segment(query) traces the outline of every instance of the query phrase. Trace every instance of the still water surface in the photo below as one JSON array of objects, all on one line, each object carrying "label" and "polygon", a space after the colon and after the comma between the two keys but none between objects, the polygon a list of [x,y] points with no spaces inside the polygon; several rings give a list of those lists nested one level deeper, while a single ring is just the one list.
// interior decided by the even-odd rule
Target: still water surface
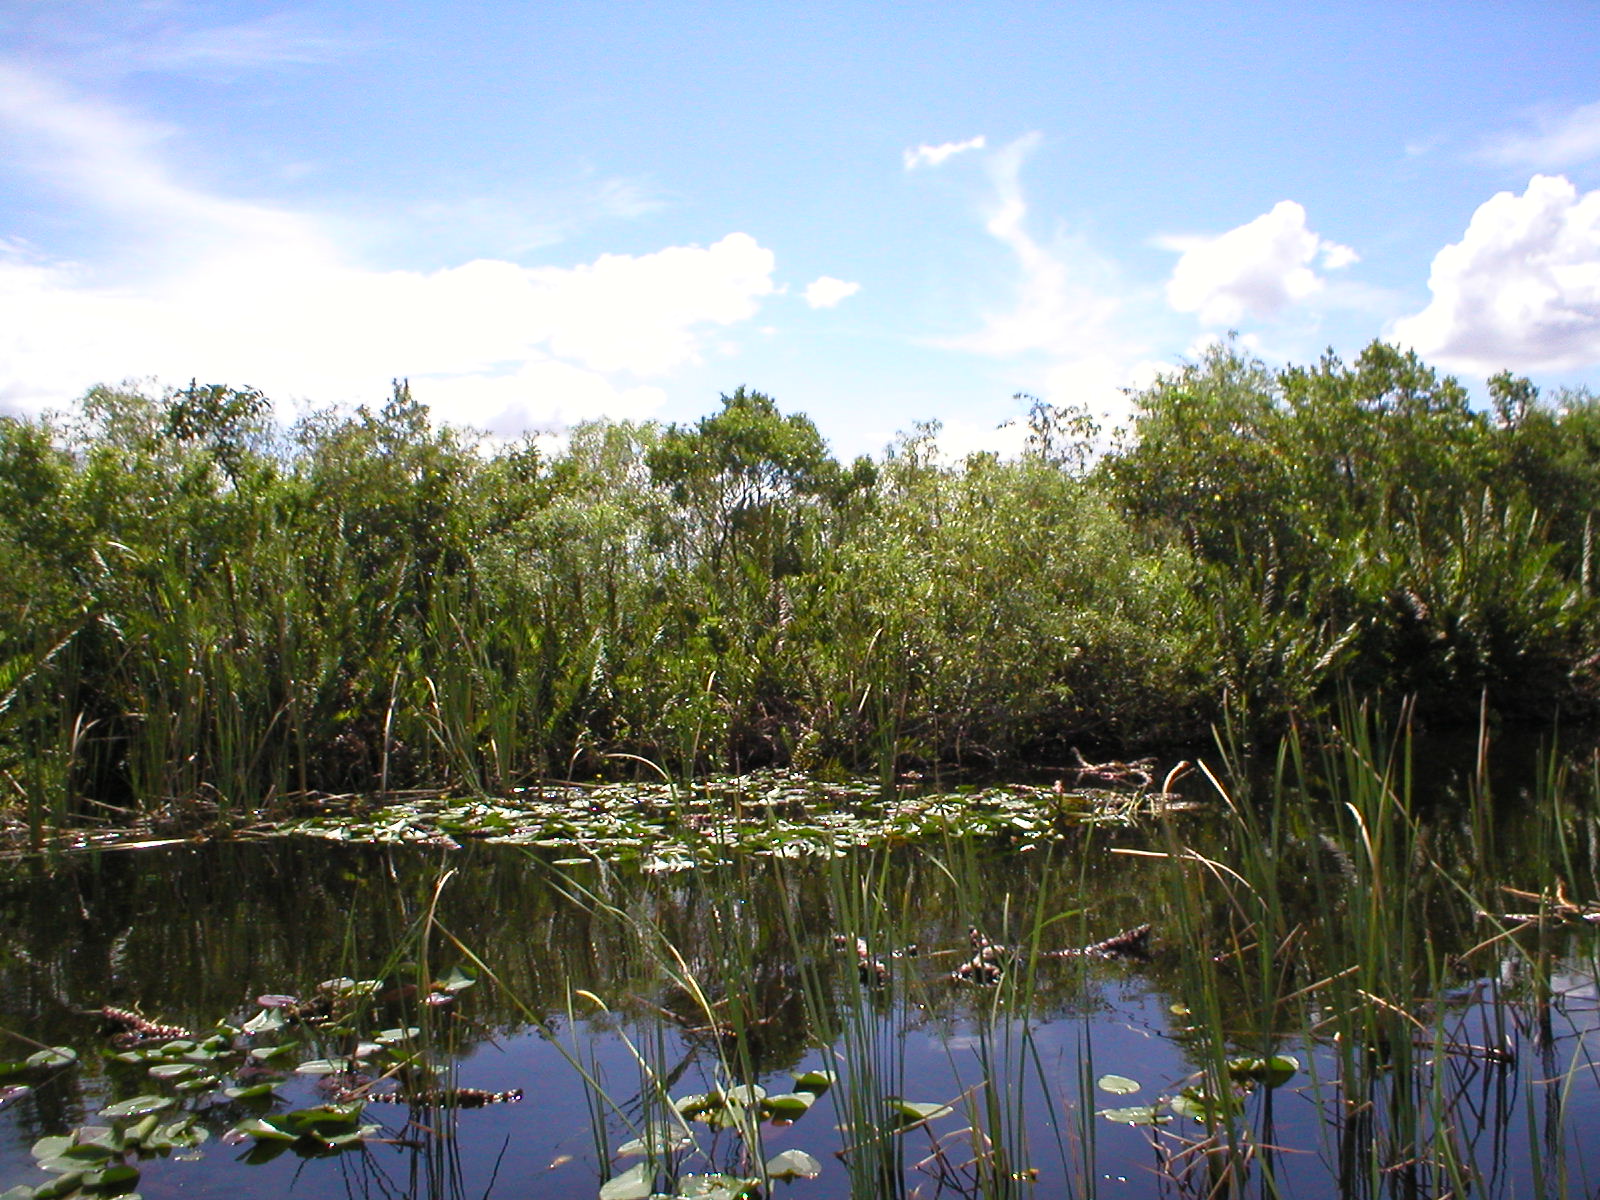
[{"label": "still water surface", "polygon": [[[1151,1128],[1095,1114],[1170,1099],[1195,1080],[1206,1051],[1186,1030],[1184,954],[1158,858],[1112,852],[1160,845],[1151,830],[1081,827],[1035,850],[1002,843],[901,850],[872,859],[881,894],[892,898],[895,943],[870,946],[888,982],[858,968],[847,878],[837,863],[747,859],[710,871],[649,875],[556,860],[557,853],[482,844],[456,850],[348,845],[299,838],[114,852],[16,868],[0,888],[0,1024],[38,1044],[74,1046],[80,1061],[0,1106],[0,1188],[46,1181],[29,1152],[38,1138],[95,1122],[104,1105],[155,1088],[140,1068],[111,1061],[95,1009],[111,1004],[203,1033],[223,1018],[242,1026],[268,994],[306,996],[330,976],[387,977],[377,1025],[417,1019],[409,981],[471,966],[450,935],[495,971],[429,1017],[455,1051],[455,1084],[495,1092],[523,1089],[522,1101],[442,1114],[372,1103],[363,1119],[384,1129],[360,1148],[321,1158],[286,1153],[254,1166],[220,1135],[255,1110],[211,1090],[181,1100],[212,1133],[203,1147],[140,1163],[142,1197],[597,1197],[604,1181],[638,1161],[613,1154],[646,1114],[641,1059],[675,1098],[745,1081],[787,1094],[806,1070],[850,1070],[848,1047],[819,1045],[819,1022],[851,1019],[892,1076],[884,1088],[914,1103],[954,1104],[956,1111],[898,1136],[906,1195],[977,1195],[969,1119],[994,1097],[1000,1115],[986,1123],[1011,1145],[1017,1194],[1126,1197],[1208,1195],[1205,1125],[1188,1115]],[[1419,1047],[1408,1069],[1428,1072],[1462,1170],[1479,1196],[1596,1195],[1600,1185],[1594,925],[1571,920],[1539,943],[1554,986],[1530,989],[1526,935],[1472,954],[1441,997],[1419,998]],[[1306,1029],[1272,1031],[1223,1012],[1236,1052],[1293,1054],[1293,1077],[1242,1096],[1240,1119],[1257,1149],[1222,1185],[1247,1195],[1422,1195],[1414,1165],[1397,1151],[1376,1174],[1364,1149],[1398,1135],[1382,1078],[1360,1098],[1340,1094],[1338,1046]],[[1148,921],[1155,926],[1147,959],[1041,958],[1026,1023],[996,1001],[1002,992],[949,977],[970,956],[969,925],[1006,939],[1042,915],[1041,950],[1081,946]],[[822,1164],[819,1177],[774,1185],[778,1194],[823,1200],[850,1195],[843,1087],[827,1092],[794,1124],[762,1126],[763,1156],[804,1149]],[[662,955],[669,944],[718,1010],[742,1004],[752,1029],[735,1049],[720,1040]],[[748,1171],[735,1133],[697,1124],[698,1150],[682,1158],[684,1172]],[[1422,932],[1437,955],[1462,954],[1491,933],[1460,904],[1455,919]],[[1517,848],[1518,818],[1507,812],[1497,837],[1509,880],[1524,888],[1539,875],[1538,848]],[[286,1073],[270,1112],[326,1101],[325,1081]],[[1238,849],[1212,840],[1205,810],[1186,816],[1185,840],[1219,863]],[[1593,824],[1572,825],[1571,863],[1589,864]],[[599,1119],[580,1066],[623,1111]],[[1340,871],[1336,855],[1308,852],[1296,872]],[[425,947],[413,935],[437,893],[436,924]],[[837,1008],[821,1016],[806,1004],[807,982]],[[349,1053],[308,1033],[305,1055]],[[1095,1081],[1122,1075],[1138,1089],[1113,1095]],[[747,1080],[722,1079],[725,1062],[743,1064]],[[1568,892],[1592,898],[1592,869]],[[1453,846],[1450,821],[1439,819],[1437,845]],[[1441,1023],[1421,1008],[1442,1003]]]}]

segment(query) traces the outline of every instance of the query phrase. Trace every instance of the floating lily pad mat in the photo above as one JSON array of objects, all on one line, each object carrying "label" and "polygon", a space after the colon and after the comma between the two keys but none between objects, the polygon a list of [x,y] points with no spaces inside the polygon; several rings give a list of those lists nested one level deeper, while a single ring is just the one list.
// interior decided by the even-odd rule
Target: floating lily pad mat
[{"label": "floating lily pad mat", "polygon": [[337,840],[450,846],[472,840],[563,849],[612,861],[638,861],[649,871],[683,870],[719,860],[732,851],[788,858],[837,855],[851,849],[957,836],[1002,837],[1028,849],[1070,825],[1130,822],[1173,805],[1166,797],[1104,789],[1058,792],[1052,788],[1015,784],[941,793],[910,783],[887,792],[875,782],[827,783],[789,772],[768,771],[691,786],[642,783],[548,784],[499,799],[428,795],[390,804],[341,806],[337,812],[282,822],[275,831]]}]

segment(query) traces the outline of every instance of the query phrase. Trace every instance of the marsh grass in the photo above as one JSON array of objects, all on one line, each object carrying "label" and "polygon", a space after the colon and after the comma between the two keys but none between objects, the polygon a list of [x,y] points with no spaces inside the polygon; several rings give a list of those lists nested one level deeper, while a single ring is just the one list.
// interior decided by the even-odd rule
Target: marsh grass
[{"label": "marsh grass", "polygon": [[[1164,1130],[1155,1136],[1166,1166],[1185,1194],[1219,1197],[1292,1191],[1276,1138],[1275,1107],[1297,1094],[1276,1086],[1259,1066],[1290,1052],[1309,1081],[1297,1090],[1322,1108],[1322,1153],[1343,1196],[1470,1195],[1503,1180],[1502,1146],[1484,1144],[1480,1129],[1505,1130],[1508,1108],[1522,1092],[1536,1165],[1532,1175],[1538,1195],[1566,1195],[1568,1146],[1559,1106],[1575,1067],[1544,1056],[1544,1080],[1516,1079],[1517,1038],[1551,1043],[1554,913],[1536,914],[1520,931],[1508,927],[1486,890],[1507,878],[1495,867],[1495,808],[1489,796],[1487,729],[1482,732],[1467,805],[1454,816],[1421,797],[1408,708],[1390,721],[1354,703],[1344,705],[1339,723],[1314,739],[1298,731],[1284,742],[1269,778],[1206,771],[1224,827],[1205,854],[1193,848],[1176,819],[1164,823],[1168,918],[1188,951],[1178,961],[1184,1025],[1177,1031],[1196,1073],[1173,1107],[1199,1122],[1199,1136]],[[1529,811],[1542,826],[1531,861],[1571,875],[1571,817],[1557,797],[1571,793],[1558,768],[1550,767],[1536,781]],[[1475,924],[1489,931],[1474,945]]]}]

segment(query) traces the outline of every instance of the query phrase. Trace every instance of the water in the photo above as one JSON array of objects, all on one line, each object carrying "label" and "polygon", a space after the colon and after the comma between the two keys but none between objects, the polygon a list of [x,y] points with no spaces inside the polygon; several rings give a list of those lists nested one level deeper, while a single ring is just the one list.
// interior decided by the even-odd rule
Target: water
[{"label": "water", "polygon": [[[1238,1195],[1434,1195],[1449,1171],[1417,1162],[1446,1145],[1476,1195],[1593,1195],[1600,1172],[1588,1143],[1600,1125],[1593,925],[1578,921],[1476,950],[1451,970],[1447,995],[1416,998],[1416,1046],[1386,1060],[1300,1028],[1264,1029],[1251,1004],[1255,976],[1221,974],[1228,1053],[1290,1053],[1299,1067],[1275,1086],[1241,1088],[1234,1125],[1253,1150],[1224,1161],[1203,1122],[1182,1114],[1155,1128],[1112,1121],[1095,1111],[1147,1106],[1201,1084],[1209,1054],[1194,1025],[1191,964],[1159,858],[1111,852],[1160,848],[1153,830],[1070,827],[1049,845],[907,847],[873,860],[888,908],[853,919],[850,876],[823,860],[742,859],[711,871],[648,875],[567,863],[524,847],[469,845],[459,850],[359,846],[298,838],[101,853],[19,868],[0,887],[0,1026],[43,1045],[72,1045],[80,1061],[0,1106],[0,1188],[47,1181],[29,1151],[39,1138],[95,1122],[105,1104],[165,1086],[110,1058],[95,1008],[113,1004],[205,1034],[221,1018],[243,1025],[265,993],[307,996],[329,977],[385,978],[374,1028],[418,1020],[414,985],[472,965],[453,938],[495,971],[428,1015],[437,1042],[454,1047],[454,1084],[494,1092],[523,1089],[523,1100],[450,1113],[371,1103],[363,1119],[383,1127],[360,1148],[318,1158],[287,1152],[257,1165],[221,1136],[253,1111],[282,1112],[327,1101],[316,1077],[286,1074],[270,1109],[254,1110],[211,1089],[182,1099],[212,1135],[201,1148],[138,1162],[140,1196],[597,1197],[604,1181],[638,1161],[613,1153],[652,1112],[641,1061],[676,1099],[726,1086],[728,1065],[774,1094],[794,1092],[796,1075],[832,1068],[841,1081],[792,1124],[761,1126],[763,1156],[803,1149],[822,1165],[819,1177],[775,1186],[800,1200],[848,1196],[848,1074],[870,1061],[885,1072],[881,1091],[955,1111],[892,1137],[907,1195],[974,1195],[1003,1188],[1044,1197]],[[1004,939],[1042,919],[1041,950],[1080,946],[1147,921],[1156,926],[1148,960],[1043,959],[1031,984],[1032,1019],[1016,1018],[1017,989],[951,981],[950,971],[970,956],[968,925]],[[1430,894],[1421,936],[1438,956],[1467,953],[1492,931],[1449,891]],[[1524,822],[1507,813],[1493,836],[1504,879],[1522,886],[1551,874]],[[682,1159],[682,1170],[749,1172],[745,1143],[733,1131],[695,1123],[700,1150]],[[1184,817],[1183,839],[1217,863],[1240,853],[1213,811]],[[1571,899],[1593,898],[1592,823],[1568,824]],[[1429,820],[1432,853],[1459,856],[1463,879],[1478,871],[1464,818]],[[743,1040],[720,1039],[681,974],[696,979],[717,1014],[745,1004]],[[862,985],[852,935],[875,927],[888,985]],[[1306,876],[1345,868],[1314,842],[1293,869]],[[301,1057],[349,1053],[350,1044],[309,1034]],[[582,1067],[621,1110],[598,1121]],[[1307,883],[1287,926],[1313,922],[1317,893]],[[855,1023],[853,1035],[819,1047],[818,1021]],[[415,930],[438,896],[420,975]],[[1094,1082],[1109,1073],[1133,1079],[1138,1091],[1114,1095]],[[985,1180],[979,1167],[999,1149],[1009,1169]],[[1435,1106],[1403,1099],[1419,1080]],[[829,1011],[807,1009],[807,981]],[[21,1058],[36,1047],[15,1041],[4,1053]]]}]

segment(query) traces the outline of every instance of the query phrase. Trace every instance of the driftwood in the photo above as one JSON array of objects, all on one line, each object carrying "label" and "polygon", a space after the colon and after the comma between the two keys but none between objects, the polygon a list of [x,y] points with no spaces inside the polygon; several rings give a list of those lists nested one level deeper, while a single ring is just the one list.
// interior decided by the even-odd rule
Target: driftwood
[{"label": "driftwood", "polygon": [[1600,923],[1600,903],[1592,902],[1582,905],[1574,903],[1567,895],[1565,882],[1558,878],[1553,889],[1540,893],[1533,893],[1505,886],[1500,889],[1508,895],[1517,899],[1539,903],[1540,909],[1534,912],[1509,912],[1496,914],[1480,910],[1478,916],[1525,924],[1537,924],[1547,922],[1574,922]]}]

